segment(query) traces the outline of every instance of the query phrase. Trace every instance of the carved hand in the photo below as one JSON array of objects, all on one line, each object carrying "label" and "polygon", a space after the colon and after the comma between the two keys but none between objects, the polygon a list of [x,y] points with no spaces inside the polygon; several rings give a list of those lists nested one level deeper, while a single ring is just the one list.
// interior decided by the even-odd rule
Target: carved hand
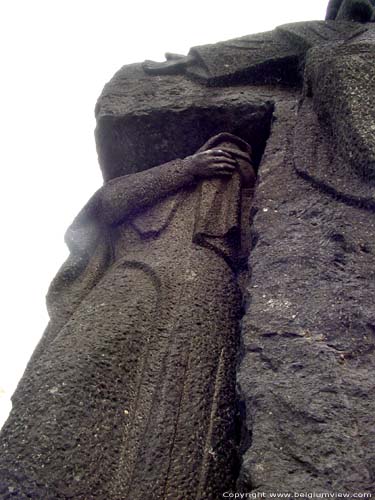
[{"label": "carved hand", "polygon": [[188,171],[188,173],[197,179],[202,178],[207,178],[215,176],[231,176],[235,171],[238,164],[236,160],[232,157],[230,153],[220,149],[212,149],[198,153],[188,157],[183,160],[184,164]]},{"label": "carved hand", "polygon": [[116,224],[120,222],[128,215],[153,204],[164,197],[200,179],[217,176],[226,177],[231,176],[239,167],[237,162],[230,153],[221,149],[212,149],[188,157],[182,160],[177,160],[140,172],[116,178],[107,182],[98,192],[101,208],[101,215],[108,224]]}]

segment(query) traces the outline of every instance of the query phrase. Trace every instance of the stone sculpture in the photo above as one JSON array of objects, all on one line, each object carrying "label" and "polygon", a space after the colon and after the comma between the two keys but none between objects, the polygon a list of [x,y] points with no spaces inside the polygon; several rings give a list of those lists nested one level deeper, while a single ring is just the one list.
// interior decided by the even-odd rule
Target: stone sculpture
[{"label": "stone sculpture", "polygon": [[[375,190],[375,90],[375,29],[372,0],[330,1],[326,20],[289,24],[264,33],[191,49],[188,57],[169,54],[166,62],[125,65],[105,87],[96,107],[98,156],[105,182],[66,232],[71,255],[52,284],[48,297],[50,323],[13,398],[14,408],[0,438],[0,497],[15,498],[127,500],[131,498],[215,500],[234,491],[273,499],[275,492],[305,494],[369,494],[375,492],[375,432],[373,422],[375,407]],[[220,175],[194,181],[189,169],[206,173],[212,159]],[[249,159],[249,143],[256,180]]]},{"label": "stone sculpture", "polygon": [[[236,277],[246,252],[241,246],[241,235],[248,221],[241,222],[241,204],[248,208],[256,174],[250,163],[250,147],[238,137],[223,133],[209,140],[197,154],[139,173],[113,179],[97,191],[66,233],[71,255],[53,282],[49,294],[51,321],[67,307],[64,326],[51,337],[36,357],[24,390],[31,398],[22,402],[29,410],[18,417],[18,424],[32,430],[32,421],[38,414],[38,435],[27,436],[32,439],[33,460],[21,468],[23,488],[17,490],[17,481],[8,477],[7,485],[16,489],[19,499],[31,494],[46,498],[216,498],[224,485],[230,489],[236,457],[234,422],[235,400],[235,359],[238,342],[238,323],[241,301]],[[54,477],[47,468],[45,477],[42,470],[48,454],[54,462]],[[10,462],[17,461],[14,448],[5,454]],[[91,458],[89,467],[82,464],[88,454]],[[87,260],[84,268],[76,264],[82,259]],[[70,404],[76,405],[72,416]]]},{"label": "stone sculpture", "polygon": [[342,21],[346,20],[350,21],[365,22],[369,22],[374,20],[374,6],[375,4],[373,0],[330,0],[327,10],[327,14],[326,19],[338,20]]}]

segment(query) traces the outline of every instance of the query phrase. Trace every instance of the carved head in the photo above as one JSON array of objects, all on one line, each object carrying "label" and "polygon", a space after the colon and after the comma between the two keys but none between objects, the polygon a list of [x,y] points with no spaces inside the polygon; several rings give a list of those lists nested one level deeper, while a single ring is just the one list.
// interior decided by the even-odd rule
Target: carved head
[{"label": "carved head", "polygon": [[330,0],[328,5],[326,18],[327,20],[348,21],[352,21],[364,23],[374,21],[374,12],[375,0]]}]

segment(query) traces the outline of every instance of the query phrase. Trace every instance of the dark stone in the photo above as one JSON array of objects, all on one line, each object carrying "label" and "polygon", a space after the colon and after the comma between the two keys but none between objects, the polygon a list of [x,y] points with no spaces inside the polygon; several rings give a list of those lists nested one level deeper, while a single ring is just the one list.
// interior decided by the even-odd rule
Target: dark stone
[{"label": "dark stone", "polygon": [[252,145],[254,163],[259,163],[269,131],[273,107],[272,101],[273,91],[265,89],[255,94],[249,92],[246,86],[233,88],[217,89],[206,88],[181,76],[150,77],[144,74],[141,65],[124,66],[105,87],[98,101],[96,108],[97,123],[96,134],[98,157],[105,180],[141,170],[192,154],[206,141],[215,134],[226,131],[239,136]]},{"label": "dark stone", "polygon": [[300,82],[299,63],[302,50],[297,44],[291,44],[281,31],[277,30],[248,36],[219,43],[192,48],[189,53],[193,60],[188,66],[186,73],[191,78],[211,86],[244,83],[259,83],[296,85]]},{"label": "dark stone", "polygon": [[340,8],[337,13],[336,20],[348,20],[352,21],[366,23],[371,21],[373,17],[373,8],[372,4],[370,0],[343,0]]},{"label": "dark stone", "polygon": [[328,6],[326,16],[326,20],[345,20],[366,23],[374,20],[374,8],[375,2],[372,0],[330,0]]},{"label": "dark stone", "polygon": [[343,1],[344,0],[329,0],[326,13],[326,20],[335,20],[338,12]]},{"label": "dark stone", "polygon": [[[355,206],[333,187],[328,191],[323,183],[304,175],[309,168],[314,176],[313,158],[316,166],[327,165],[333,154],[326,148],[326,144],[334,145],[324,128],[319,131],[311,100],[306,98],[296,117],[297,103],[292,100],[275,104],[276,120],[259,171],[259,182],[253,207],[253,246],[250,259],[252,274],[248,289],[249,306],[242,327],[242,358],[238,378],[247,413],[244,425],[252,437],[244,454],[238,485],[238,491],[270,492],[279,491],[314,492],[372,492],[375,484],[374,468],[375,436],[372,416],[375,410],[374,391],[375,310],[373,306],[375,299],[375,219],[373,210]],[[335,164],[339,188],[351,183],[352,175],[345,162]]]},{"label": "dark stone", "polygon": [[341,22],[321,21],[314,21],[289,24],[281,26],[270,32],[251,35],[223,42],[192,48],[187,57],[179,56],[174,60],[169,59],[164,63],[154,63],[147,60],[143,65],[143,69],[147,74],[156,75],[163,75],[173,73],[185,74],[187,77],[209,86],[224,86],[237,85],[241,83],[252,84],[271,84],[293,86],[300,85],[303,78],[302,73],[304,60],[307,50],[313,46],[326,44],[330,42],[351,39],[364,29],[356,23],[343,20]]},{"label": "dark stone", "polygon": [[[274,31],[192,49],[190,54],[195,54],[194,62],[187,68],[185,75],[172,75],[151,77],[144,73],[142,66],[137,64],[123,67],[105,87],[96,106],[97,126],[96,133],[98,156],[105,180],[127,173],[131,173],[191,154],[211,136],[223,131],[228,131],[243,138],[253,146],[255,164],[259,162],[268,133],[272,107],[274,87],[269,83],[294,86],[302,82],[304,61],[309,48],[324,46],[354,38],[365,32],[366,28],[356,23],[318,21],[284,25]],[[249,83],[264,85],[261,90],[253,87],[249,93]]]},{"label": "dark stone", "polygon": [[[326,21],[286,24],[271,32],[195,48],[186,56],[169,54],[166,62],[125,65],[105,87],[96,107],[98,155],[105,183],[83,209],[65,235],[71,254],[53,282],[47,297],[51,322],[13,398],[14,409],[0,436],[0,498],[125,500],[132,498],[217,500],[224,491],[263,493],[267,499],[270,492],[360,493],[375,491],[375,374],[375,206],[374,23],[367,23],[369,2],[343,1],[329,3]],[[219,152],[192,155],[205,141],[222,132],[229,133],[212,139],[204,148],[227,148],[231,159]],[[226,178],[201,180],[206,169],[218,168]],[[241,163],[249,150],[243,141],[251,145],[254,170]],[[235,158],[240,172],[232,173]],[[251,246],[248,268],[245,257]],[[254,195],[255,170],[258,178]]]},{"label": "dark stone", "polygon": [[[366,31],[357,36],[343,46],[317,48],[310,51],[307,59],[306,74],[306,83],[307,91],[313,94],[314,107],[321,122],[331,129],[339,152],[352,169],[361,175],[367,182],[355,187],[350,185],[343,189],[352,191],[353,195],[360,190],[362,196],[374,204],[375,160],[375,112],[373,104],[375,97],[375,89],[373,83],[375,76],[375,68],[373,62],[375,55],[375,25],[371,24]],[[342,182],[338,175],[332,174],[338,182]]]},{"label": "dark stone", "polygon": [[65,235],[72,253],[51,284],[48,296],[51,329],[33,358],[13,400],[15,408],[2,433],[4,444],[0,461],[1,494],[16,492],[18,500],[33,497],[54,500],[69,498],[136,499],[216,499],[223,489],[233,489],[238,458],[235,426],[236,392],[235,364],[239,335],[238,327],[241,299],[237,276],[247,255],[249,221],[241,216],[241,208],[249,210],[256,173],[250,163],[251,148],[241,139],[226,133],[210,139],[195,155],[134,174],[115,178],[96,192]]}]

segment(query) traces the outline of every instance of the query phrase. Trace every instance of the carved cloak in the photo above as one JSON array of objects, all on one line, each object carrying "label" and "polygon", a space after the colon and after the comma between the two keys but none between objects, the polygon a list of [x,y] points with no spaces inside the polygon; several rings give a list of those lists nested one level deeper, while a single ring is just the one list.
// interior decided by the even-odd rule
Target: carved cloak
[{"label": "carved cloak", "polygon": [[[216,499],[221,492],[231,487],[236,458],[235,397],[235,357],[238,339],[238,322],[241,304],[235,272],[241,238],[241,180],[239,172],[227,179],[208,179],[175,193],[116,227],[106,226],[100,218],[100,190],[96,193],[76,218],[65,236],[72,253],[52,284],[49,295],[50,329],[31,361],[22,383],[22,395],[28,394],[28,414],[16,415],[19,425],[26,429],[25,440],[33,439],[34,459],[28,470],[18,472],[29,478],[21,481],[25,489],[31,481],[31,490],[47,500],[101,498],[114,499]],[[247,150],[242,140],[221,133],[221,140],[227,139]],[[207,149],[218,144],[215,138],[204,145]]]}]

